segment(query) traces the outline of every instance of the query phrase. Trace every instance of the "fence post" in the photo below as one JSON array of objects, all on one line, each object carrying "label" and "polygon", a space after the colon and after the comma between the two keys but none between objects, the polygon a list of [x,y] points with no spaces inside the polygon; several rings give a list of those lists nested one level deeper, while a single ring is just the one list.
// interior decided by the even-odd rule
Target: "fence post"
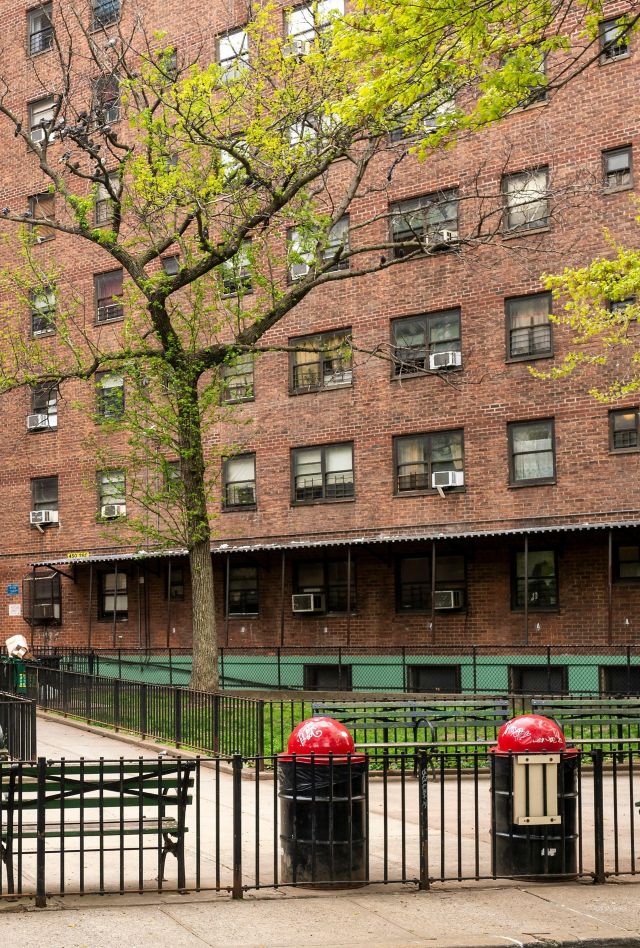
[{"label": "fence post", "polygon": [[220,688],[224,690],[225,686],[224,656],[224,649],[222,646],[219,650],[220,660]]},{"label": "fence post", "polygon": [[603,752],[599,749],[592,750],[593,771],[594,815],[594,826],[595,862],[593,879],[595,884],[604,884],[606,880],[604,862],[604,804],[603,781]]},{"label": "fence post", "polygon": [[403,692],[407,693],[407,676],[406,653],[406,646],[402,645],[402,682],[403,680],[402,688]]},{"label": "fence post", "polygon": [[121,648],[118,648],[118,677],[122,678],[122,659]]},{"label": "fence post", "polygon": [[114,726],[116,733],[120,727],[121,711],[120,713],[121,703],[120,699],[121,691],[121,683],[120,679],[115,679],[114,682],[113,710]]},{"label": "fence post", "polygon": [[265,747],[264,731],[265,725],[265,701],[261,698],[258,702],[257,713],[257,751],[258,759],[256,763],[257,770],[264,771],[265,767],[265,759],[264,761]]},{"label": "fence post", "polygon": [[181,746],[182,740],[182,690],[178,688],[174,688],[174,729],[175,745],[177,748]]},{"label": "fence post", "polygon": [[424,891],[430,889],[428,867],[428,778],[427,757],[425,752],[421,750],[419,758],[419,824],[420,858],[419,890]]},{"label": "fence post", "polygon": [[243,899],[242,870],[242,793],[241,789],[242,779],[242,755],[235,754],[232,762],[233,772],[233,880],[232,899]]},{"label": "fence post", "polygon": [[37,761],[37,778],[38,782],[37,795],[37,813],[36,886],[36,896],[35,903],[38,908],[46,908],[46,893],[45,868],[46,850],[45,846],[46,820],[46,758],[40,756]]},{"label": "fence post", "polygon": [[276,650],[277,654],[277,684],[278,690],[281,690],[281,649],[279,645]]},{"label": "fence post", "polygon": [[173,683],[173,677],[172,656],[172,650],[173,649],[169,648],[169,683],[172,687]]},{"label": "fence post", "polygon": [[147,732],[147,683],[140,683],[140,729],[141,737],[145,739]]},{"label": "fence post", "polygon": [[472,654],[472,665],[473,687],[473,691],[474,695],[477,694],[477,648],[473,645]]},{"label": "fence post", "polygon": [[212,722],[213,730],[213,742],[212,751],[216,754],[220,753],[220,742],[219,738],[220,722],[220,694],[213,694],[213,718]]},{"label": "fence post", "polygon": [[91,677],[87,676],[85,680],[85,715],[88,724],[91,720],[92,696],[92,686],[93,680]]}]

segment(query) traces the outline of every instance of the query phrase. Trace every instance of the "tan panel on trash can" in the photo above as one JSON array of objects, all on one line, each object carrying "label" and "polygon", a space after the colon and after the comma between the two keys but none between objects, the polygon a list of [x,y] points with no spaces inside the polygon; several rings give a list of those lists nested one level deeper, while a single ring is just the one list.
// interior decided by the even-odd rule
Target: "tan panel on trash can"
[{"label": "tan panel on trash can", "polygon": [[560,761],[560,754],[523,754],[513,756],[513,821],[515,825],[540,825],[561,823],[561,818],[557,811],[558,768]]}]

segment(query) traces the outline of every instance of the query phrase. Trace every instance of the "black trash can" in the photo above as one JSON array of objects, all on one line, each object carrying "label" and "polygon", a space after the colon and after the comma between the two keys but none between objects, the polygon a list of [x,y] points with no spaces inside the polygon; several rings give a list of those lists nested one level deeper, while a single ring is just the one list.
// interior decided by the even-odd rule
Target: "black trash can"
[{"label": "black trash can", "polygon": [[367,806],[367,757],[353,754],[346,757],[280,755],[278,762],[278,782],[280,807],[281,880],[285,882],[338,888],[366,884],[368,873]]},{"label": "black trash can", "polygon": [[522,877],[548,881],[576,877],[577,871],[579,750],[566,748],[564,736],[556,722],[538,715],[525,715],[508,722],[500,731],[497,747],[491,753],[491,821],[493,874],[499,877]]}]

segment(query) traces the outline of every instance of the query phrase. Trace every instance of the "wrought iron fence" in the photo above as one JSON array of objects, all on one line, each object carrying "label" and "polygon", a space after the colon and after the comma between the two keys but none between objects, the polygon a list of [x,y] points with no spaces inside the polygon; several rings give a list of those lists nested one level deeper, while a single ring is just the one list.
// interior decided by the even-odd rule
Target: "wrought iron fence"
[{"label": "wrought iron fence", "polygon": [[417,776],[408,754],[393,761],[386,755],[315,760],[316,775],[309,777],[309,758],[236,756],[211,760],[53,761],[40,758],[36,764],[0,764],[0,834],[3,844],[0,896],[33,895],[42,906],[47,894],[205,890],[225,891],[240,899],[246,891],[313,885],[327,888],[358,884],[412,884],[425,889],[442,882],[525,878],[589,878],[600,884],[613,877],[637,875],[638,821],[634,812],[639,793],[640,749],[630,746],[621,752],[588,751],[573,757],[571,786],[559,780],[557,803],[560,822],[534,828],[529,856],[508,864],[509,846],[522,855],[517,829],[500,829],[495,791],[500,789],[494,756],[485,752],[421,755]]},{"label": "wrought iron fence", "polygon": [[35,758],[36,752],[36,706],[34,701],[10,693],[0,692],[0,730],[2,737],[0,741],[0,755],[4,749],[13,760],[31,760]]},{"label": "wrought iron fence", "polygon": [[[224,690],[347,691],[382,693],[444,693],[490,694],[503,693],[540,694],[640,694],[640,646],[626,645],[600,647],[493,645],[466,647],[424,645],[382,648],[293,646],[277,647],[224,647],[219,649],[220,688]],[[35,649],[40,662],[69,670],[165,685],[188,686],[191,671],[191,653],[190,649],[170,648],[89,650],[54,646]]]}]

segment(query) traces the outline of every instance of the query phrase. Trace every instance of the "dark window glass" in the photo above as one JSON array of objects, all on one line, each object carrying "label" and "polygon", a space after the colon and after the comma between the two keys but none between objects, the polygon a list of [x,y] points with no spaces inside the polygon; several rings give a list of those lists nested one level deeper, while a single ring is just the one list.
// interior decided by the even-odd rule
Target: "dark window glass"
[{"label": "dark window glass", "polygon": [[124,312],[122,303],[123,285],[123,271],[120,269],[95,275],[94,281],[97,311],[97,321],[101,323],[113,321],[123,318]]},{"label": "dark window glass", "polygon": [[452,694],[460,691],[460,665],[440,665],[434,664],[432,665],[408,665],[407,670],[407,684],[409,692],[447,693]]},{"label": "dark window glass", "polygon": [[541,664],[542,665],[512,665],[509,670],[510,682],[510,690],[514,693],[529,693],[548,694],[565,693],[567,689],[567,666],[561,666]]},{"label": "dark window glass", "polygon": [[626,31],[624,20],[620,17],[603,21],[600,25],[600,62],[605,63],[610,62],[628,55],[629,51],[629,37]]},{"label": "dark window glass", "polygon": [[615,666],[601,666],[600,670],[601,684],[601,689],[604,694],[640,694],[640,666],[636,665],[622,666]]},{"label": "dark window glass", "polygon": [[234,357],[231,361],[224,364],[221,369],[222,385],[222,397],[224,402],[238,402],[252,400],[254,396],[254,358],[252,353],[241,353]]},{"label": "dark window glass", "polygon": [[[399,560],[397,571],[396,604],[397,612],[427,613],[431,611],[431,557],[407,557]],[[463,608],[466,603],[466,582],[465,561],[463,555],[436,555],[436,585],[435,608],[439,610],[453,610]]]},{"label": "dark window glass", "polygon": [[622,451],[636,449],[639,444],[639,413],[637,408],[610,411],[609,415],[610,431],[610,449],[614,451]]},{"label": "dark window glass", "polygon": [[392,324],[394,367],[394,375],[399,376],[430,370],[434,371],[443,368],[454,368],[461,365],[461,345],[460,310],[454,309],[393,320]]},{"label": "dark window glass", "polygon": [[640,545],[632,542],[620,543],[615,547],[614,566],[614,576],[617,581],[635,581],[640,580]]},{"label": "dark window glass", "polygon": [[183,601],[185,597],[185,569],[181,566],[175,566],[172,564],[171,569],[167,568],[167,572],[165,590],[165,599],[167,596],[172,601]]},{"label": "dark window glass", "polygon": [[118,79],[112,75],[104,75],[95,80],[93,87],[93,104],[95,120],[99,126],[109,125],[120,120],[120,93]]},{"label": "dark window glass", "polygon": [[30,55],[35,55],[53,48],[54,36],[52,17],[52,3],[44,3],[28,12],[28,49]]},{"label": "dark window glass", "polygon": [[224,504],[225,508],[254,507],[256,500],[255,454],[246,454],[228,459],[224,462]]},{"label": "dark window glass", "polygon": [[[348,561],[344,559],[303,562],[296,564],[294,572],[294,590],[296,595],[313,593],[317,595],[313,612],[320,613],[347,613],[348,585]],[[356,613],[356,581],[355,564],[351,562],[351,579],[350,608],[352,613]]]},{"label": "dark window glass", "polygon": [[603,187],[607,190],[616,190],[629,188],[633,185],[632,166],[632,149],[630,145],[625,147],[603,152]]},{"label": "dark window glass", "polygon": [[292,453],[293,477],[293,502],[300,503],[319,501],[331,501],[352,498],[354,494],[353,447],[351,443],[308,448],[294,449]]},{"label": "dark window glass", "polygon": [[391,225],[391,237],[396,246],[393,252],[397,258],[421,251],[445,249],[458,238],[458,205],[457,190],[451,189],[408,200],[397,202],[390,205]]},{"label": "dark window glass", "polygon": [[[533,611],[556,608],[558,604],[557,558],[554,550],[529,550],[528,555],[528,608]],[[515,554],[513,567],[514,573],[513,577],[514,583],[513,589],[512,608],[517,609],[523,609],[525,600],[525,553],[520,551]]]},{"label": "dark window glass", "polygon": [[258,566],[243,565],[229,567],[229,580],[228,611],[229,615],[258,615],[259,609]]},{"label": "dark window glass", "polygon": [[509,232],[541,228],[547,226],[549,221],[548,176],[548,169],[544,168],[503,176],[503,191],[505,202],[505,217],[504,222],[505,230]]},{"label": "dark window glass", "polygon": [[37,419],[32,417],[30,426],[33,430],[48,429],[52,429],[57,427],[57,415],[58,389],[55,384],[42,383],[33,387],[31,391],[31,416],[40,416]]},{"label": "dark window glass", "polygon": [[252,291],[252,274],[251,241],[247,240],[243,242],[239,251],[232,257],[224,262],[220,269],[224,296],[242,295]]},{"label": "dark window glass", "polygon": [[510,472],[510,483],[515,484],[551,483],[555,478],[554,426],[551,419],[509,424]]},{"label": "dark window glass", "polygon": [[352,355],[350,347],[351,333],[349,329],[289,340],[291,345],[301,347],[298,351],[291,353],[291,375],[292,391],[296,393],[343,386],[352,383]]},{"label": "dark window glass", "polygon": [[505,301],[507,327],[508,359],[532,359],[553,354],[552,335],[552,328],[549,318],[551,311],[551,294],[544,293],[516,298]]},{"label": "dark window glass", "polygon": [[313,691],[352,691],[352,665],[322,664],[304,664],[303,669],[304,690]]},{"label": "dark window glass", "polygon": [[61,579],[60,574],[51,572],[43,574],[39,573],[31,573],[24,577],[22,587],[22,596],[24,616],[25,621],[30,625],[48,624],[52,623],[59,624],[61,620]]},{"label": "dark window glass", "polygon": [[96,29],[110,25],[118,21],[120,14],[120,0],[91,0],[92,21],[91,25],[92,29]]},{"label": "dark window glass", "polygon": [[32,510],[58,510],[58,476],[37,478],[31,480],[32,494]]},{"label": "dark window glass", "polygon": [[109,372],[96,373],[97,414],[100,419],[114,421],[122,418],[125,410],[125,403],[124,380],[121,375]]},{"label": "dark window glass", "polygon": [[116,620],[126,620],[128,616],[128,578],[126,573],[121,571],[99,573],[99,618],[106,620],[113,619],[115,613]]},{"label": "dark window glass", "polygon": [[459,430],[395,438],[396,474],[396,492],[434,490],[438,487],[463,487],[464,480],[463,432]]}]

